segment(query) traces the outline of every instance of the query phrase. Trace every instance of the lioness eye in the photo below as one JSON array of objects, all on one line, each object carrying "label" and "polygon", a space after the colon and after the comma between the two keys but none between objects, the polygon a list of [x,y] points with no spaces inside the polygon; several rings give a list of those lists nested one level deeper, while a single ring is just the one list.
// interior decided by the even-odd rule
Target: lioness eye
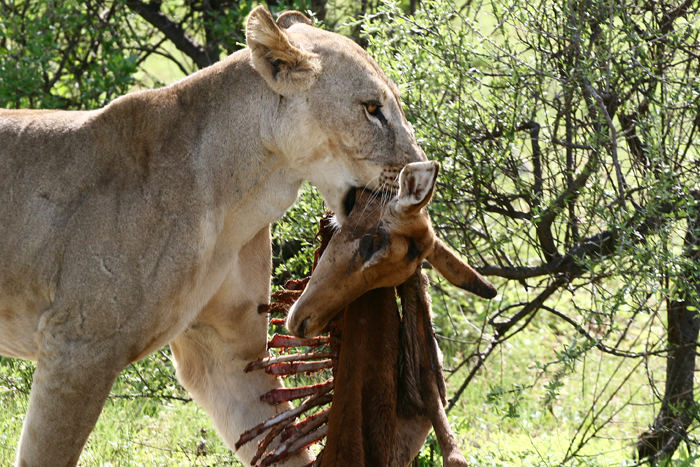
[{"label": "lioness eye", "polygon": [[369,115],[377,119],[382,123],[386,122],[385,118],[381,111],[381,105],[377,102],[368,102],[363,104],[368,115]]}]

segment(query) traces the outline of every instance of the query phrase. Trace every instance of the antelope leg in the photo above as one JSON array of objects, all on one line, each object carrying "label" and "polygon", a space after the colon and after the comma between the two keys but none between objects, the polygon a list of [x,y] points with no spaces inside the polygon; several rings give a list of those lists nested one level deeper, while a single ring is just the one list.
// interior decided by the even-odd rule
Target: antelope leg
[{"label": "antelope leg", "polygon": [[468,464],[458,446],[457,440],[449,425],[446,413],[444,409],[437,385],[429,381],[423,394],[426,405],[427,412],[432,423],[443,457],[443,467],[466,467]]},{"label": "antelope leg", "polygon": [[431,421],[443,455],[443,467],[464,467],[468,465],[458,446],[456,438],[449,425],[443,402],[445,398],[445,387],[437,344],[434,336],[430,314],[430,301],[428,296],[426,280],[419,268],[414,276],[414,299],[416,303],[415,311],[417,315],[417,333],[423,341],[425,355],[422,360],[421,367],[421,391],[426,413]]}]

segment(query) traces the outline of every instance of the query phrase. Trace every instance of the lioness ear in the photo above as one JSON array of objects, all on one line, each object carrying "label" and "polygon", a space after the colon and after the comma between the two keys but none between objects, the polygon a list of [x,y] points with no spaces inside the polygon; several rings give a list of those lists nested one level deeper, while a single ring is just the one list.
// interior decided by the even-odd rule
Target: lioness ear
[{"label": "lioness ear", "polygon": [[407,164],[401,171],[399,177],[399,192],[397,198],[397,212],[409,215],[416,212],[428,204],[432,196],[439,168],[439,163],[434,161],[426,161]]},{"label": "lioness ear", "polygon": [[285,11],[278,17],[276,22],[279,27],[284,29],[288,28],[294,24],[299,23],[305,24],[313,26],[312,21],[306,16],[300,12],[296,11]]},{"label": "lioness ear", "polygon": [[[305,51],[291,44],[286,32],[278,26],[267,9],[261,5],[252,10],[247,21],[246,39],[251,52],[253,66],[275,92],[284,95],[301,92],[309,88],[313,83],[321,70],[320,59],[316,54]],[[282,21],[287,22],[290,18]]]},{"label": "lioness ear", "polygon": [[441,275],[454,285],[484,298],[490,299],[498,295],[495,287],[476,271],[458,257],[440,240],[436,239],[433,251],[427,256],[427,260],[436,268]]}]

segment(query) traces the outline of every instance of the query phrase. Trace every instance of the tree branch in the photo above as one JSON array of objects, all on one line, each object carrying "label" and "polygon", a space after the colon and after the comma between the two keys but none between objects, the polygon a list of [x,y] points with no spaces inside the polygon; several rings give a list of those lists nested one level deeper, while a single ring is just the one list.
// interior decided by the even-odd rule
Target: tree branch
[{"label": "tree branch", "polygon": [[624,203],[626,190],[626,184],[619,161],[617,149],[617,132],[614,123],[613,124],[611,113],[605,103],[602,96],[586,81],[584,84],[584,92],[586,92],[594,98],[600,109],[601,113],[604,117],[608,126],[610,134],[610,153],[612,158],[618,184],[618,193],[619,201],[621,205]]},{"label": "tree branch", "polygon": [[162,33],[181,51],[191,58],[199,68],[204,68],[216,62],[218,57],[210,57],[205,48],[188,35],[182,27],[160,11],[160,3],[147,4],[138,0],[127,0],[126,4],[129,8],[155,27]]},{"label": "tree branch", "polygon": [[520,280],[554,274],[566,274],[570,279],[581,275],[586,269],[580,262],[593,257],[606,257],[614,252],[620,241],[620,232],[630,231],[636,234],[629,236],[631,242],[635,243],[643,240],[649,232],[659,226],[663,220],[663,215],[672,213],[677,205],[673,203],[665,203],[658,207],[657,213],[653,215],[649,214],[647,208],[638,208],[634,216],[617,231],[606,231],[590,236],[571,247],[564,256],[558,257],[549,262],[536,266],[524,266],[502,267],[489,265],[476,268],[479,273],[486,276],[496,276],[508,279]]},{"label": "tree branch", "polygon": [[[529,130],[532,149],[532,156],[534,183],[533,185],[534,199],[535,204],[539,206],[543,197],[543,181],[541,156],[542,156],[539,140],[540,125],[534,121],[529,121],[520,125],[517,130]],[[559,255],[552,235],[551,226],[552,222],[541,222],[536,222],[536,233],[543,253],[546,260],[550,261]]]}]

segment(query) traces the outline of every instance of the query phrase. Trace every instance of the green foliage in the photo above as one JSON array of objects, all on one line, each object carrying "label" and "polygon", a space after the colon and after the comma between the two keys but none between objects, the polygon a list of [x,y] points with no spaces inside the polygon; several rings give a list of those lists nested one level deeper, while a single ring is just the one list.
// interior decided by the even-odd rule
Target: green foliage
[{"label": "green foliage", "polygon": [[106,7],[102,2],[62,1],[47,2],[11,0],[0,3],[0,74],[2,81],[0,88],[0,107],[31,108],[88,108],[102,105],[129,90],[134,83],[132,76],[137,68],[138,52],[128,50],[134,33],[129,27],[126,10],[120,2],[111,2]]},{"label": "green foliage", "polygon": [[114,386],[120,389],[115,397],[128,398],[149,398],[156,404],[168,400],[190,401],[189,396],[185,390],[180,386],[175,377],[170,350],[163,349],[146,359],[127,367],[120,375]]},{"label": "green foliage", "polygon": [[650,2],[462,2],[435,0],[423,2],[415,15],[407,15],[397,3],[386,3],[365,25],[370,51],[400,88],[408,116],[428,157],[441,161],[442,169],[431,212],[437,232],[495,280],[502,294],[489,306],[447,290],[433,291],[436,329],[448,368],[473,368],[458,385],[456,398],[480,376],[475,371],[493,366],[485,362],[492,352],[516,360],[507,342],[537,322],[566,342],[551,349],[549,358],[531,365],[534,380],[516,380],[507,385],[493,381],[486,392],[488,402],[508,419],[518,419],[524,413],[519,395],[538,390],[543,410],[556,412],[558,402],[591,358],[634,359],[612,364],[608,373],[597,367],[590,408],[573,432],[564,460],[576,459],[595,438],[611,428],[626,404],[648,403],[647,393],[621,400],[609,392],[620,391],[643,362],[652,382],[662,378],[666,343],[664,310],[672,300],[684,300],[696,310],[700,274],[687,233],[697,213],[700,161],[698,146],[698,9],[688,3],[655,11]]},{"label": "green foliage", "polygon": [[494,407],[499,414],[500,412],[503,418],[519,418],[519,413],[520,403],[522,399],[522,394],[524,389],[520,384],[515,384],[512,388],[508,389],[503,388],[501,385],[493,385],[486,396],[486,402]]},{"label": "green foliage", "polygon": [[[201,5],[182,0],[158,2],[159,12],[167,18],[167,24],[160,26],[169,32],[169,36],[139,15],[139,10],[124,0],[96,1],[67,1],[7,0],[0,3],[0,107],[23,108],[89,109],[101,106],[141,84],[152,85],[167,85],[149,67],[176,67],[182,76],[215,62],[226,55],[245,46],[244,25],[249,13],[259,2],[216,1]],[[274,13],[288,9],[309,10],[309,0],[277,1],[270,7]],[[190,42],[194,44],[189,51],[201,51],[199,56],[188,55],[177,49]],[[176,72],[166,72],[165,76],[179,76]],[[146,9],[150,8],[147,3],[138,1]]]},{"label": "green foliage", "polygon": [[0,356],[0,401],[4,401],[12,397],[18,393],[28,395],[31,388],[31,383],[35,367],[34,363]]},{"label": "green foliage", "polygon": [[274,223],[272,232],[273,244],[274,284],[283,285],[286,280],[303,278],[310,274],[314,259],[313,254],[319,243],[315,238],[318,231],[318,222],[325,211],[323,199],[316,189],[307,184],[302,189],[296,203],[290,208],[282,219]]}]

